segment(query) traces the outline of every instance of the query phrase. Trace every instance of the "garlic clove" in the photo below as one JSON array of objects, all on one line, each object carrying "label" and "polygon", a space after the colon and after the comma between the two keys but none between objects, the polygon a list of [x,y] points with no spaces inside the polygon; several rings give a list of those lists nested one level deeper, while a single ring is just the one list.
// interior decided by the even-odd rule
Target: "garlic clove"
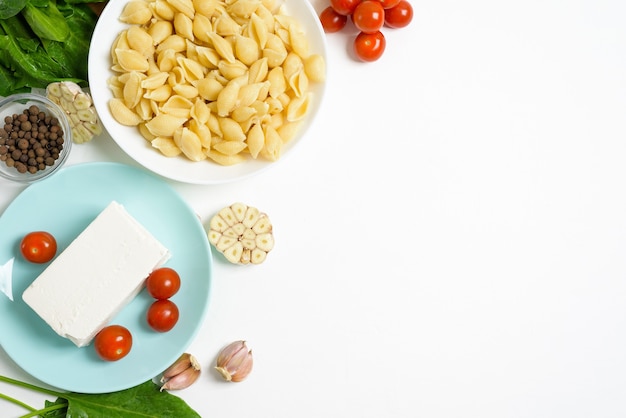
[{"label": "garlic clove", "polygon": [[182,372],[191,366],[191,358],[192,356],[188,353],[183,353],[175,362],[164,371],[162,375],[161,382],[163,382],[172,377]]},{"label": "garlic clove", "polygon": [[231,343],[222,349],[218,356],[217,363],[215,368],[222,376],[226,381],[239,382],[243,380],[248,376],[252,369],[253,363],[252,351],[247,348],[246,342],[242,340],[239,340]]},{"label": "garlic clove", "polygon": [[188,353],[183,353],[173,364],[164,371],[161,380],[162,385],[160,390],[178,390],[186,388],[195,382],[201,374],[201,366],[195,357]]},{"label": "garlic clove", "polygon": [[201,371],[193,366],[186,369],[182,372],[170,378],[161,386],[160,391],[167,390],[181,390],[186,388],[192,385],[199,378]]}]

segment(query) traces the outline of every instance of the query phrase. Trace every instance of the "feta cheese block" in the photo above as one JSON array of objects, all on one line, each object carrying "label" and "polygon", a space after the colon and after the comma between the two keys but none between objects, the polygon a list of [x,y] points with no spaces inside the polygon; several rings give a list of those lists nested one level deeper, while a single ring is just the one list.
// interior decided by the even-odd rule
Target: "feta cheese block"
[{"label": "feta cheese block", "polygon": [[162,244],[119,203],[112,201],[31,284],[23,293],[23,299],[57,334],[70,340],[79,348],[88,345],[98,332],[108,324],[118,312],[140,292],[149,274],[170,259],[170,251]]}]

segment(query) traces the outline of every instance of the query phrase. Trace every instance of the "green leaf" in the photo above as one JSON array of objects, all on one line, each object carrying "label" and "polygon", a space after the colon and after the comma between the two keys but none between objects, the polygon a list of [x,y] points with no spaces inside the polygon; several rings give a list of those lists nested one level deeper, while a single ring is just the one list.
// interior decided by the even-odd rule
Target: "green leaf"
[{"label": "green leaf", "polygon": [[23,9],[26,4],[27,0],[0,0],[0,19],[5,19],[16,15]]},{"label": "green leaf", "polygon": [[45,7],[36,6],[28,2],[21,12],[33,31],[39,38],[62,42],[68,38],[70,30],[64,16],[58,10],[54,2],[50,1]]},{"label": "green leaf", "polygon": [[67,414],[67,409],[68,401],[62,398],[58,398],[55,402],[51,402],[46,399],[45,404],[46,409],[56,406],[62,406],[61,408],[52,410],[46,412],[41,416],[44,418],[66,418]]},{"label": "green leaf", "polygon": [[82,418],[86,417],[93,418],[199,418],[200,416],[180,398],[165,391],[161,391],[158,385],[151,381],[148,381],[135,387],[121,391],[104,394],[90,394],[68,393],[62,395],[69,402],[67,418]]}]

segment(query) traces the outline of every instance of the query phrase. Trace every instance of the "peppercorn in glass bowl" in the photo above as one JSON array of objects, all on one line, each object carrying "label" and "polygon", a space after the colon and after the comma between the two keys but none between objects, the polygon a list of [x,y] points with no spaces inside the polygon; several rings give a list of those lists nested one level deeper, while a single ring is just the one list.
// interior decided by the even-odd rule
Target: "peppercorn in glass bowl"
[{"label": "peppercorn in glass bowl", "polygon": [[47,177],[58,171],[65,163],[70,152],[72,143],[72,131],[67,115],[61,108],[42,95],[25,93],[12,95],[0,100],[0,116],[2,123],[0,127],[0,177],[19,183],[29,184]]}]

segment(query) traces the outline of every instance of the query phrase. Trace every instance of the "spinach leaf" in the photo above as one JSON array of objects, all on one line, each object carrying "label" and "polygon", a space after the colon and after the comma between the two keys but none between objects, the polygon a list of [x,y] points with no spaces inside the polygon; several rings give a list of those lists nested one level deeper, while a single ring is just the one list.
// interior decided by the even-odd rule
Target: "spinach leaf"
[{"label": "spinach leaf", "polygon": [[147,381],[141,385],[121,391],[105,394],[87,394],[71,393],[63,394],[62,397],[68,401],[67,417],[108,418],[146,418],[150,417],[157,418],[199,418],[200,416],[180,398],[165,391],[160,391],[158,385],[151,381]]},{"label": "spinach leaf", "polygon": [[64,16],[58,10],[54,2],[50,1],[46,6],[42,7],[27,3],[22,12],[23,15],[35,34],[41,39],[46,39],[59,42],[65,41],[69,35],[70,30]]},{"label": "spinach leaf", "polygon": [[0,19],[5,19],[14,16],[22,10],[26,4],[27,0],[0,0]]},{"label": "spinach leaf", "polygon": [[34,51],[24,51],[19,43],[20,37],[27,29],[19,15],[8,19],[0,20],[0,25],[6,34],[3,41],[0,44],[0,49],[8,53],[9,61],[3,64],[18,74],[18,77],[31,80],[40,84],[47,84],[65,76],[60,70],[58,65],[40,48]]},{"label": "spinach leaf", "polygon": [[42,44],[45,50],[58,65],[63,68],[66,74],[71,74],[77,78],[87,81],[88,65],[88,54],[91,37],[96,23],[97,17],[93,11],[85,4],[77,4],[73,6],[63,5],[59,5],[59,9],[64,16],[70,29],[69,35],[65,42],[59,42],[46,40],[42,40]]}]

